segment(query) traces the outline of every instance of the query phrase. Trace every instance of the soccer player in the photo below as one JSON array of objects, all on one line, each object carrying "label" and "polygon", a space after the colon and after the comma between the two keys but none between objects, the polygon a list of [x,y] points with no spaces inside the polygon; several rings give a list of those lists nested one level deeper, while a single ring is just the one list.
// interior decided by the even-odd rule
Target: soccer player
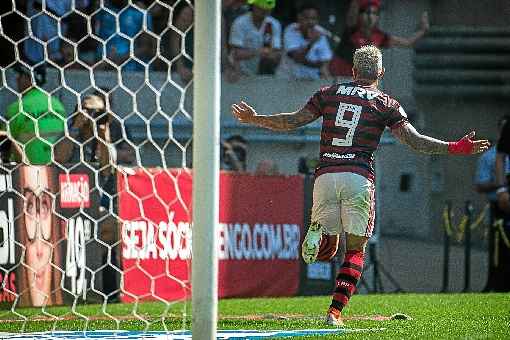
[{"label": "soccer player", "polygon": [[307,264],[317,260],[326,261],[332,259],[337,251],[340,233],[345,233],[346,241],[345,259],[336,278],[336,285],[326,319],[328,325],[342,326],[341,311],[347,304],[362,274],[365,246],[373,231],[375,212],[375,191],[374,155],[384,129],[388,126],[396,138],[418,152],[430,154],[456,154],[467,155],[483,152],[489,148],[488,140],[472,140],[476,133],[472,132],[457,141],[447,142],[421,134],[411,125],[403,108],[396,100],[378,89],[378,84],[384,73],[381,51],[375,46],[363,46],[355,51],[353,61],[353,81],[325,87],[316,92],[302,109],[294,112],[269,115],[261,115],[245,102],[232,105],[232,113],[239,121],[278,131],[289,131],[305,125],[319,118],[323,117],[320,147],[320,161],[315,173],[311,223],[302,245],[302,257]]}]

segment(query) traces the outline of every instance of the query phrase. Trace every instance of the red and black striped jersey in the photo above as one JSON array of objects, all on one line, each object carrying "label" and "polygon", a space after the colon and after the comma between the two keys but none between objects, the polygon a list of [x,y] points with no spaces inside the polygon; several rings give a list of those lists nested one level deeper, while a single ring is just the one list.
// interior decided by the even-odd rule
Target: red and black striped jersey
[{"label": "red and black striped jersey", "polygon": [[320,160],[315,172],[316,176],[329,172],[352,172],[362,175],[371,180],[375,179],[374,154],[379,144],[381,136],[386,127],[394,128],[407,121],[407,115],[398,101],[374,87],[360,84],[355,82],[348,82],[322,88],[311,97],[304,108],[317,116],[323,118],[320,145]]}]

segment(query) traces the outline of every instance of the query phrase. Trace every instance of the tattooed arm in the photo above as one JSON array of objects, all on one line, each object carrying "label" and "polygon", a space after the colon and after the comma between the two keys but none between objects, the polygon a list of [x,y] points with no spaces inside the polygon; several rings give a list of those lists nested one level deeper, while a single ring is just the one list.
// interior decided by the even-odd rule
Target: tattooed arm
[{"label": "tattooed arm", "polygon": [[232,113],[240,122],[253,124],[262,127],[278,131],[289,131],[303,126],[319,118],[306,109],[304,108],[294,112],[286,113],[279,113],[267,116],[265,115],[260,115],[250,106],[244,102],[232,105]]},{"label": "tattooed arm", "polygon": [[486,151],[490,146],[489,140],[473,140],[475,133],[474,131],[455,142],[447,142],[430,137],[419,133],[410,123],[406,122],[393,129],[392,130],[393,135],[403,143],[407,145],[417,152],[428,154],[462,154],[466,155],[478,153]]},{"label": "tattooed arm", "polygon": [[400,125],[392,130],[392,134],[402,143],[408,146],[414,150],[421,153],[432,154],[448,154],[448,142],[440,140],[424,135],[420,134],[410,123],[406,123]]}]

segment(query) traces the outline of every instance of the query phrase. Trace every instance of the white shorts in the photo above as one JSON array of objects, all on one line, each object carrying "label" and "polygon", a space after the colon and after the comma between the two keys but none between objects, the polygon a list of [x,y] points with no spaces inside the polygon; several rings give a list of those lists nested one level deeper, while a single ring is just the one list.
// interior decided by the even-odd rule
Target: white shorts
[{"label": "white shorts", "polygon": [[360,236],[370,237],[373,231],[375,216],[375,185],[368,179],[358,174],[347,172],[341,172],[339,173],[326,173],[321,175],[315,179],[313,191],[313,203],[311,221],[317,222],[324,227],[326,234],[331,235],[340,234],[344,232]]}]

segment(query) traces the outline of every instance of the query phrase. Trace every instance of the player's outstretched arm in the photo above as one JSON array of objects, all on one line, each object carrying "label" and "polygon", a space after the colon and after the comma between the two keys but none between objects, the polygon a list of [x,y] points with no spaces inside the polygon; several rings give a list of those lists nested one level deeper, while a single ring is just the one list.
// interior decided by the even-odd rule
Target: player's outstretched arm
[{"label": "player's outstretched arm", "polygon": [[440,140],[421,134],[409,123],[406,123],[392,129],[392,134],[404,144],[407,145],[417,152],[428,154],[461,154],[466,155],[479,153],[487,150],[490,146],[489,140],[473,140],[475,133],[474,131],[455,142],[448,142]]},{"label": "player's outstretched arm", "polygon": [[286,113],[279,113],[271,115],[260,115],[249,105],[242,100],[240,103],[232,105],[232,113],[241,123],[247,123],[277,131],[289,131],[303,126],[317,119],[318,117],[306,109],[304,108],[294,112]]}]

